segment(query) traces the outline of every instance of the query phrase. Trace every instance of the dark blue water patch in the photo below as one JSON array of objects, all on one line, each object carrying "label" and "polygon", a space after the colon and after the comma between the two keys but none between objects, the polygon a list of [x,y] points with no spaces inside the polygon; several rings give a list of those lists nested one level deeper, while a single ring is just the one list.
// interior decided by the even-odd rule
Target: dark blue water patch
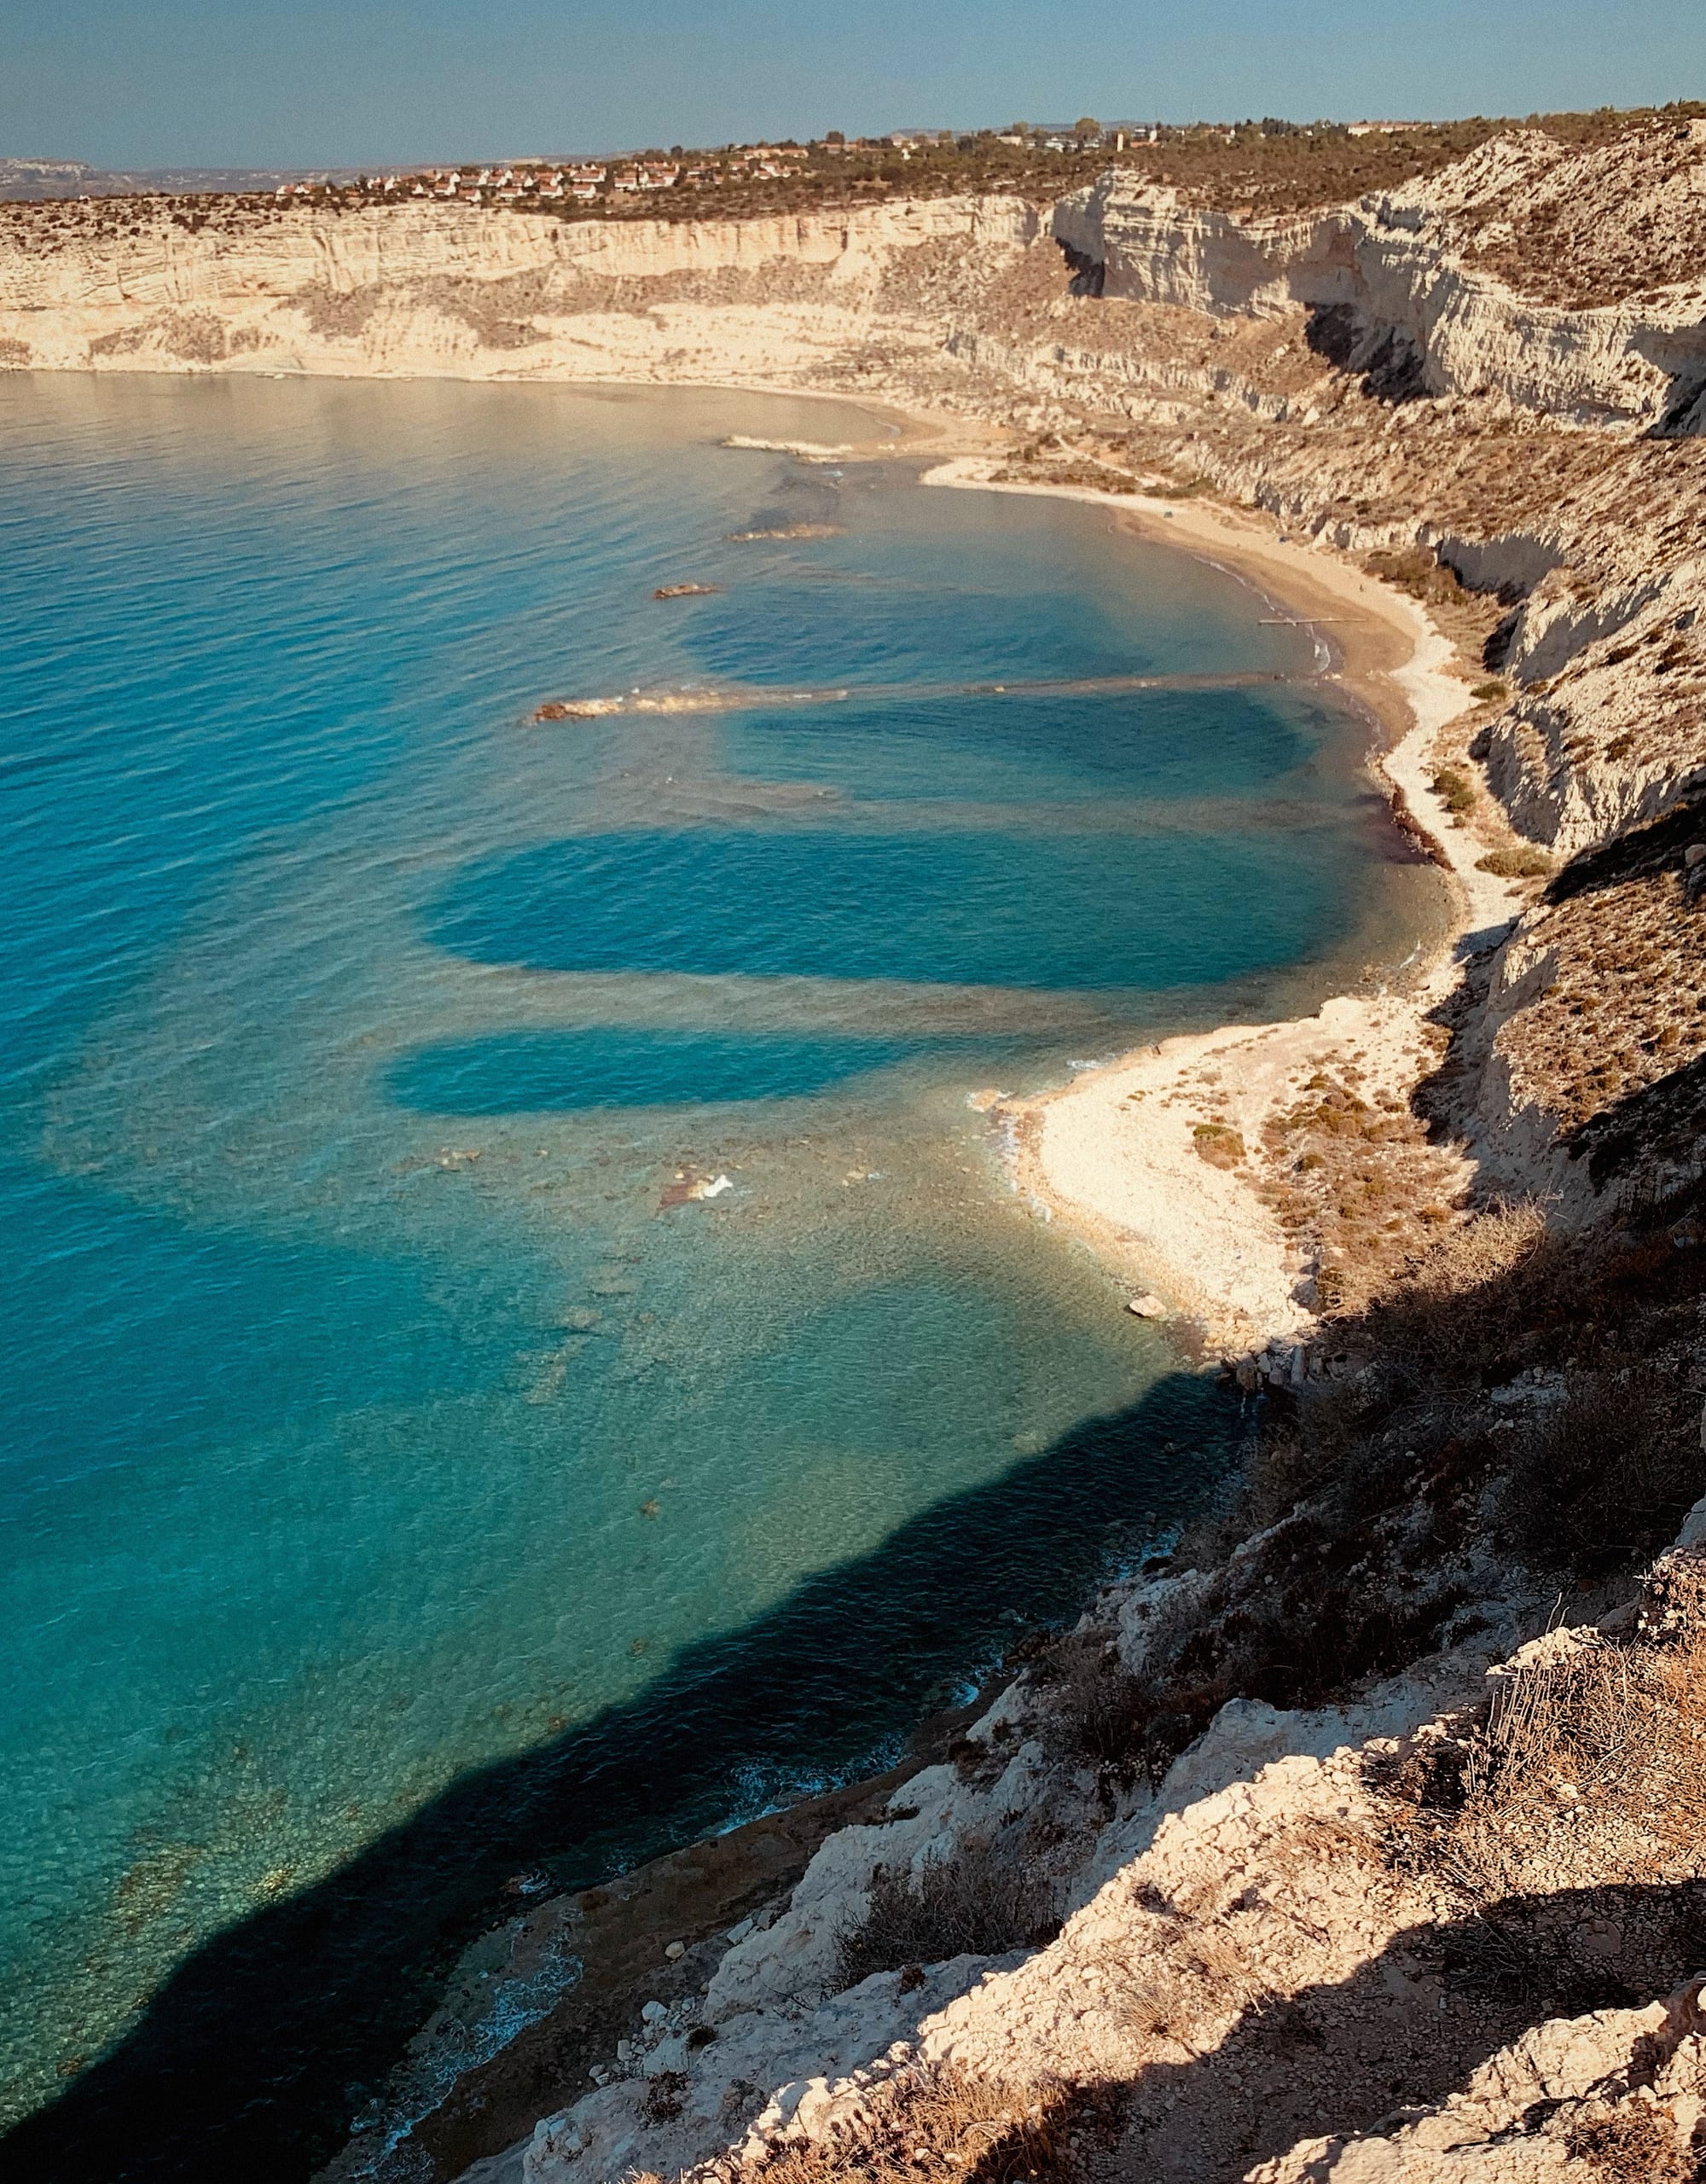
[{"label": "dark blue water patch", "polygon": [[771,1101],[808,1097],[931,1049],[945,1043],[900,1038],[820,1037],[597,1026],[561,1031],[519,1031],[423,1048],[401,1057],[387,1074],[386,1089],[400,1105],[425,1112],[480,1116],[594,1108]]},{"label": "dark blue water patch", "polygon": [[[1024,598],[955,586],[950,581],[942,591],[852,578],[846,581],[747,586],[702,603],[683,639],[710,674],[775,685],[881,682],[991,675],[1071,677],[1134,671],[1181,671],[1164,641],[1145,644],[1149,630],[1115,626],[1082,595]],[[1210,671],[1224,665],[1219,659],[1192,654],[1190,665]]]},{"label": "dark blue water patch", "polygon": [[876,705],[859,702],[734,716],[726,725],[725,759],[730,769],[768,780],[816,780],[863,799],[1086,800],[1108,795],[1158,800],[1284,793],[1331,735],[1343,735],[1346,719],[1308,693],[1277,686],[1059,694],[978,692]]},{"label": "dark blue water patch", "polygon": [[1048,835],[965,830],[882,834],[809,830],[769,833],[710,828],[675,833],[634,831],[571,838],[468,868],[428,915],[429,937],[440,947],[473,960],[558,971],[781,975],[1068,990],[1157,990],[1217,982],[1308,956],[1344,921],[1348,849],[1342,837],[1245,834]]}]

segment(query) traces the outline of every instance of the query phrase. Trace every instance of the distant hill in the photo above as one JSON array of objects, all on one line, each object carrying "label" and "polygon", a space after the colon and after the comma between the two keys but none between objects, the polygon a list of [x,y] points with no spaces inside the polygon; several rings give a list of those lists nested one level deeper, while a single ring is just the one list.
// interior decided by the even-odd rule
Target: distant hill
[{"label": "distant hill", "polygon": [[42,158],[0,158],[0,200],[35,200],[156,193],[177,195],[270,190],[287,181],[352,179],[358,171],[355,168],[291,170],[198,169],[120,171],[99,170],[83,162]]}]

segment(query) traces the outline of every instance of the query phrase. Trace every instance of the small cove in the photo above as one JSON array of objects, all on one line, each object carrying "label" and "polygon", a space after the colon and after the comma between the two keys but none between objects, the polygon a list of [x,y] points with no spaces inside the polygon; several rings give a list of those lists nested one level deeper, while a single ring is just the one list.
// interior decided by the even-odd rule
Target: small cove
[{"label": "small cove", "polygon": [[[1243,587],[1067,505],[915,491],[905,465],[725,450],[723,436],[872,440],[862,413],[773,398],[424,385],[9,379],[1,385],[0,543],[30,578],[0,610],[10,868],[0,1144],[14,1395],[5,1466],[11,1693],[3,1721],[7,2114],[38,2110],[155,2016],[207,2024],[244,1992],[236,1962],[297,1904],[368,1891],[391,1920],[324,1945],[285,2034],[282,2174],[385,2056],[316,2052],[312,2026],[421,1959],[399,1938],[409,1885],[474,1902],[525,1858],[576,1882],[873,1760],[1028,1618],[1064,1614],[1090,1574],[1187,1514],[1210,1485],[1233,1425],[1224,1403],[1125,1315],[1107,1275],[1011,1198],[970,1090],[1036,1085],[1145,1036],[1297,1007],[1406,949],[1428,897],[1355,764],[1368,732]],[[523,725],[554,694],[846,686],[837,704]],[[1198,688],[983,692],[985,684],[1204,677]],[[208,2112],[206,2146],[251,2160],[238,2123]],[[716,1201],[673,1199],[681,1178],[728,1175]],[[705,580],[716,594],[659,603],[654,587]]]}]

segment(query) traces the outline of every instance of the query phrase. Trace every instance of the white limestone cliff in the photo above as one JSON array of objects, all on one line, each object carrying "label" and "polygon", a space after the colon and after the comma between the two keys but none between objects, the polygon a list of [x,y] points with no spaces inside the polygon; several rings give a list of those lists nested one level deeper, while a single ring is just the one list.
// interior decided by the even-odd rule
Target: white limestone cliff
[{"label": "white limestone cliff", "polygon": [[1500,139],[1452,171],[1452,185],[1424,183],[1310,216],[1257,219],[1189,205],[1178,192],[1116,172],[1055,206],[1051,228],[1104,296],[1172,305],[1198,311],[1276,316],[1300,307],[1317,316],[1321,351],[1349,369],[1371,371],[1434,395],[1483,395],[1579,423],[1649,429],[1667,421],[1691,430],[1691,410],[1706,386],[1706,280],[1698,276],[1653,293],[1585,310],[1535,301],[1466,260],[1456,209],[1499,189],[1524,160],[1521,140]]},{"label": "white limestone cliff", "polygon": [[44,245],[40,231],[15,223],[0,234],[0,357],[15,366],[74,369],[242,370],[567,380],[605,376],[797,382],[864,340],[881,317],[885,275],[920,246],[961,247],[991,262],[1024,245],[1038,229],[1035,209],[1016,198],[949,198],[745,221],[565,221],[450,206],[361,209],[286,208],[189,231],[161,209],[141,208],[134,233],[73,222]]}]

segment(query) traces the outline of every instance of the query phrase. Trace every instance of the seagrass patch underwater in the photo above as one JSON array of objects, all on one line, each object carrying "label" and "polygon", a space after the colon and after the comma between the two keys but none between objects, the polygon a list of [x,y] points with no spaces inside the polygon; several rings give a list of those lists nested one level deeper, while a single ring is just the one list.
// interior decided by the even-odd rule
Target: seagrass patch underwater
[{"label": "seagrass patch underwater", "polygon": [[[859,410],[725,394],[11,375],[0,380],[0,648],[6,818],[0,1172],[7,1331],[5,1698],[0,1703],[0,2077],[9,2120],[50,2104],[189,1994],[233,2060],[225,2096],[203,2089],[160,2174],[193,2175],[201,2146],[289,2175],[368,2091],[412,1989],[363,1990],[403,1960],[339,1943],[273,1963],[270,1920],[339,1875],[401,1874],[438,1813],[488,1831],[465,1862],[527,1855],[577,1880],[868,1762],[1028,1617],[1065,1613],[1097,1565],[1175,1522],[1211,1483],[1230,1422],[1090,1259],[1015,1200],[972,1091],[1036,1085],[1143,1036],[1298,1004],[1405,947],[1423,896],[1355,761],[1367,732],[1245,587],[1065,504],[920,490]],[[810,687],[844,700],[529,723],[548,697]],[[247,2027],[235,1935],[252,1978],[303,1983],[264,2095],[241,2081]],[[718,445],[729,433],[870,445],[838,467]]]}]

